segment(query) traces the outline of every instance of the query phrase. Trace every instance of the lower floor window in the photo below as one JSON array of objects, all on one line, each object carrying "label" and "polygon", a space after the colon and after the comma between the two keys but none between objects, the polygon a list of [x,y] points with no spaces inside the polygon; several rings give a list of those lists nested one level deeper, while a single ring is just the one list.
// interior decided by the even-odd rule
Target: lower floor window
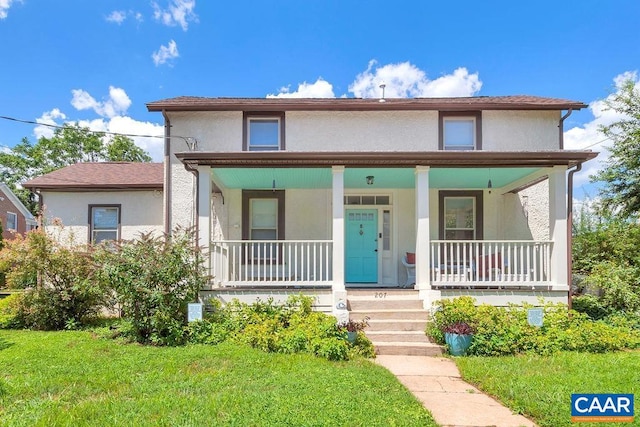
[{"label": "lower floor window", "polygon": [[115,240],[119,240],[120,224],[120,205],[115,206],[90,206],[90,235],[91,243],[99,243],[103,241]]}]

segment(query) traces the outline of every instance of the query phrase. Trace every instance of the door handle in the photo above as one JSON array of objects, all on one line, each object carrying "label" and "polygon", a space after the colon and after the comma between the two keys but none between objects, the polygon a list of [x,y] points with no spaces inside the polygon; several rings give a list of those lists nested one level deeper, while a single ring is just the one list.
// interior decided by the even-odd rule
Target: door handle
[{"label": "door handle", "polygon": [[374,252],[378,252],[378,249],[374,249]]}]

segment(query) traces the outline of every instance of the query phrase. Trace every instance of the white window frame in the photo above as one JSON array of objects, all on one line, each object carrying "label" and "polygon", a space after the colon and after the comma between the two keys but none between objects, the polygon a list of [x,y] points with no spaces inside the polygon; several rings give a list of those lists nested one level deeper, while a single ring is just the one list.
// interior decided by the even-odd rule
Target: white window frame
[{"label": "white window frame", "polygon": [[[282,117],[274,115],[275,116],[258,116],[248,115],[246,119],[246,151],[279,151],[283,149],[282,121]],[[251,145],[251,124],[255,122],[266,122],[269,121],[277,121],[277,145]],[[259,149],[255,148],[259,147]]]},{"label": "white window frame", "polygon": [[[448,150],[469,151],[480,150],[482,149],[482,115],[481,111],[439,111],[439,149],[447,151]],[[472,144],[458,145],[453,145],[447,142],[447,124],[456,122],[471,122],[472,128]]]},{"label": "white window frame", "polygon": [[[122,212],[121,205],[101,205],[97,204],[95,205],[89,205],[89,242],[95,245],[96,241],[96,233],[106,232],[111,233],[115,232],[116,236],[116,239],[103,239],[99,242],[105,241],[120,240],[121,232],[121,214]],[[97,209],[117,209],[117,225],[113,228],[100,228],[96,229],[94,225],[94,211]]]},{"label": "white window frame", "polygon": [[[472,196],[445,196],[444,199],[444,216],[445,214],[444,223],[444,240],[461,240],[459,239],[450,239],[446,237],[448,231],[472,231],[473,236],[469,239],[461,239],[464,240],[476,240],[477,232],[477,213],[476,198]],[[447,227],[447,201],[459,200],[463,199],[470,199],[471,201],[472,210],[471,214],[473,223],[472,227]]]},{"label": "white window frame", "polygon": [[[443,135],[443,144],[444,150],[466,150],[468,151],[475,150],[477,146],[476,123],[475,117],[445,117],[443,120]],[[447,144],[447,124],[455,122],[470,122],[472,130],[472,144],[458,145]]]},{"label": "white window frame", "polygon": [[[7,230],[17,231],[18,227],[18,216],[16,213],[12,212],[7,212],[7,222],[6,226]],[[9,218],[13,216],[13,226],[14,227],[10,226],[10,222]]]}]

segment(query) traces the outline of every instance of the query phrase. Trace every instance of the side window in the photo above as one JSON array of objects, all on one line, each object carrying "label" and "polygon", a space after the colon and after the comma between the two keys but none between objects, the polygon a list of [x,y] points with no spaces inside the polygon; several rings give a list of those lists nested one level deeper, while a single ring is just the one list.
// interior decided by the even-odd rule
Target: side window
[{"label": "side window", "polygon": [[480,150],[482,147],[482,133],[481,112],[440,112],[439,117],[439,148],[442,150]]},{"label": "side window", "polygon": [[439,194],[439,216],[440,240],[483,240],[483,195],[482,191],[441,191]]},{"label": "side window", "polygon": [[[285,240],[285,192],[281,190],[274,191],[264,190],[243,190],[242,195],[242,240],[264,241]],[[253,244],[251,255],[253,261],[270,259],[275,261],[279,260],[280,245],[274,243],[270,244]]]},{"label": "side window", "polygon": [[7,230],[10,230],[17,231],[17,213],[7,212],[7,221],[6,226]]},{"label": "side window", "polygon": [[95,244],[103,241],[116,240],[120,240],[120,217],[121,209],[120,205],[103,205],[105,206],[89,205],[89,212],[90,234],[90,242]]},{"label": "side window", "polygon": [[273,151],[284,150],[284,113],[245,113],[244,117],[243,148],[244,151]]}]

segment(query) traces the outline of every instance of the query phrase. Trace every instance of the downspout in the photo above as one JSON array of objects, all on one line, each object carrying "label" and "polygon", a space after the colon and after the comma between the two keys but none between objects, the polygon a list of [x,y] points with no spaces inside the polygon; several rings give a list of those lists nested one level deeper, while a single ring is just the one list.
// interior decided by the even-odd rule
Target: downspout
[{"label": "downspout", "polygon": [[186,170],[192,173],[195,177],[195,193],[194,202],[195,212],[194,225],[195,227],[194,234],[197,242],[199,234],[199,176],[199,172],[197,168],[193,168],[191,164],[185,163],[184,166]]},{"label": "downspout", "polygon": [[563,126],[565,119],[569,117],[572,113],[572,108],[569,108],[566,114],[561,117],[559,121],[559,147],[562,151],[564,148],[564,137],[563,132],[564,134]]},{"label": "downspout", "polygon": [[44,229],[44,205],[43,196],[40,189],[38,188],[37,188],[32,191],[38,196],[38,208],[37,223],[37,227],[41,229]]},{"label": "downspout", "polygon": [[164,233],[168,236],[171,231],[171,175],[170,152],[171,126],[169,117],[164,109],[161,111],[165,121],[164,160],[164,189],[163,193],[164,203]]},{"label": "downspout", "polygon": [[572,267],[572,236],[573,214],[573,182],[574,174],[582,170],[582,163],[578,163],[575,169],[569,171],[568,178],[567,222],[567,247],[568,283],[569,287],[568,298],[568,309],[572,310],[572,284],[573,280]]}]

